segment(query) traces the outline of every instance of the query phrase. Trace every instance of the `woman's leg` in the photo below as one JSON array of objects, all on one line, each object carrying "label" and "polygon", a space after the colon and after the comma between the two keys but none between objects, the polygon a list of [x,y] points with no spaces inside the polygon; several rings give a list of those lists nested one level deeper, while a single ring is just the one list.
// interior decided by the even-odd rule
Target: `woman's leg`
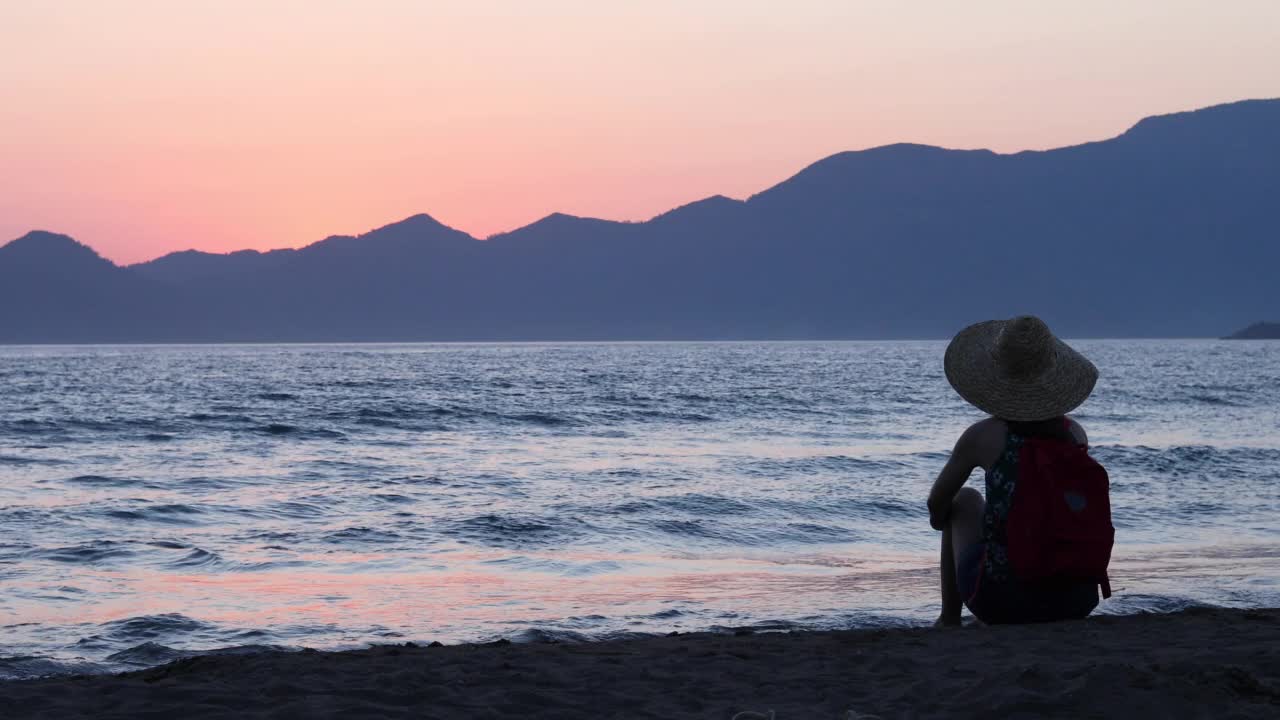
[{"label": "woman's leg", "polygon": [[942,612],[936,624],[940,626],[960,625],[963,601],[957,583],[957,563],[961,552],[982,539],[982,526],[985,504],[983,497],[976,489],[966,487],[961,489],[953,499],[947,526],[943,531],[940,558],[940,586],[942,601]]}]

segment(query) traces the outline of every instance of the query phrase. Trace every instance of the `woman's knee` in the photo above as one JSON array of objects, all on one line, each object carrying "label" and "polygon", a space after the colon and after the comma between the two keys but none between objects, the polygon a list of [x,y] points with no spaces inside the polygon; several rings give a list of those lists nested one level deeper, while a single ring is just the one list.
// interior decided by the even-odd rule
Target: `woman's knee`
[{"label": "woman's knee", "polygon": [[963,487],[954,497],[952,501],[952,513],[963,512],[976,510],[980,512],[985,506],[985,502],[982,494],[974,488],[970,487]]},{"label": "woman's knee", "polygon": [[980,539],[982,530],[983,517],[985,512],[985,501],[981,493],[975,489],[967,487],[961,489],[953,499],[950,516],[950,526],[954,536],[954,546],[957,551]]}]

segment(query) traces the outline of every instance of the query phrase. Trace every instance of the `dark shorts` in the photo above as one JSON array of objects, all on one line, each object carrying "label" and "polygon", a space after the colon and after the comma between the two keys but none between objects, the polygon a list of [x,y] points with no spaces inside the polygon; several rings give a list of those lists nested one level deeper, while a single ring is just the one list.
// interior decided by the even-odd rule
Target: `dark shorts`
[{"label": "dark shorts", "polygon": [[1092,583],[1063,585],[1052,587],[1035,586],[1031,587],[1012,581],[996,583],[983,574],[985,543],[976,543],[964,549],[957,559],[957,585],[962,599],[975,617],[987,624],[998,624],[1048,622],[1086,617],[1097,605],[1099,601],[1097,585]]}]

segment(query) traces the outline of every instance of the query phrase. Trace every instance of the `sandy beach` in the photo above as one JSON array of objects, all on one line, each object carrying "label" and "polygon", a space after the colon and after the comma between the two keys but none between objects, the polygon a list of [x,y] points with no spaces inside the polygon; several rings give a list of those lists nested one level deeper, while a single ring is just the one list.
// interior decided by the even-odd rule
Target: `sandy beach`
[{"label": "sandy beach", "polygon": [[1059,717],[1271,718],[1280,716],[1280,610],[1194,610],[1176,614],[1106,617],[1041,626],[739,634],[695,634],[584,644],[399,645],[344,652],[274,652],[243,656],[202,656],[128,674],[0,683],[0,718],[23,718],[659,718],[880,718]]}]

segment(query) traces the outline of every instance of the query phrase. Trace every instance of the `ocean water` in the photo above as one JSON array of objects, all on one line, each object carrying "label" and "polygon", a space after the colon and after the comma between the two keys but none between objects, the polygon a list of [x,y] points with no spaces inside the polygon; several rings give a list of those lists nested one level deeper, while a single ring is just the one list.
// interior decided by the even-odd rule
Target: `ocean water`
[{"label": "ocean water", "polygon": [[[836,628],[926,623],[937,617],[937,534],[929,528],[923,501],[957,434],[980,415],[955,397],[941,374],[941,342],[806,343],[7,347],[0,356],[0,678],[130,669],[209,649],[233,652],[265,646],[339,648],[389,642],[585,640],[678,630]],[[1112,476],[1117,545],[1112,573],[1116,594],[1099,612],[1164,611],[1192,605],[1280,606],[1280,342],[1084,341],[1076,343],[1103,371],[1095,395],[1076,413]]]}]

